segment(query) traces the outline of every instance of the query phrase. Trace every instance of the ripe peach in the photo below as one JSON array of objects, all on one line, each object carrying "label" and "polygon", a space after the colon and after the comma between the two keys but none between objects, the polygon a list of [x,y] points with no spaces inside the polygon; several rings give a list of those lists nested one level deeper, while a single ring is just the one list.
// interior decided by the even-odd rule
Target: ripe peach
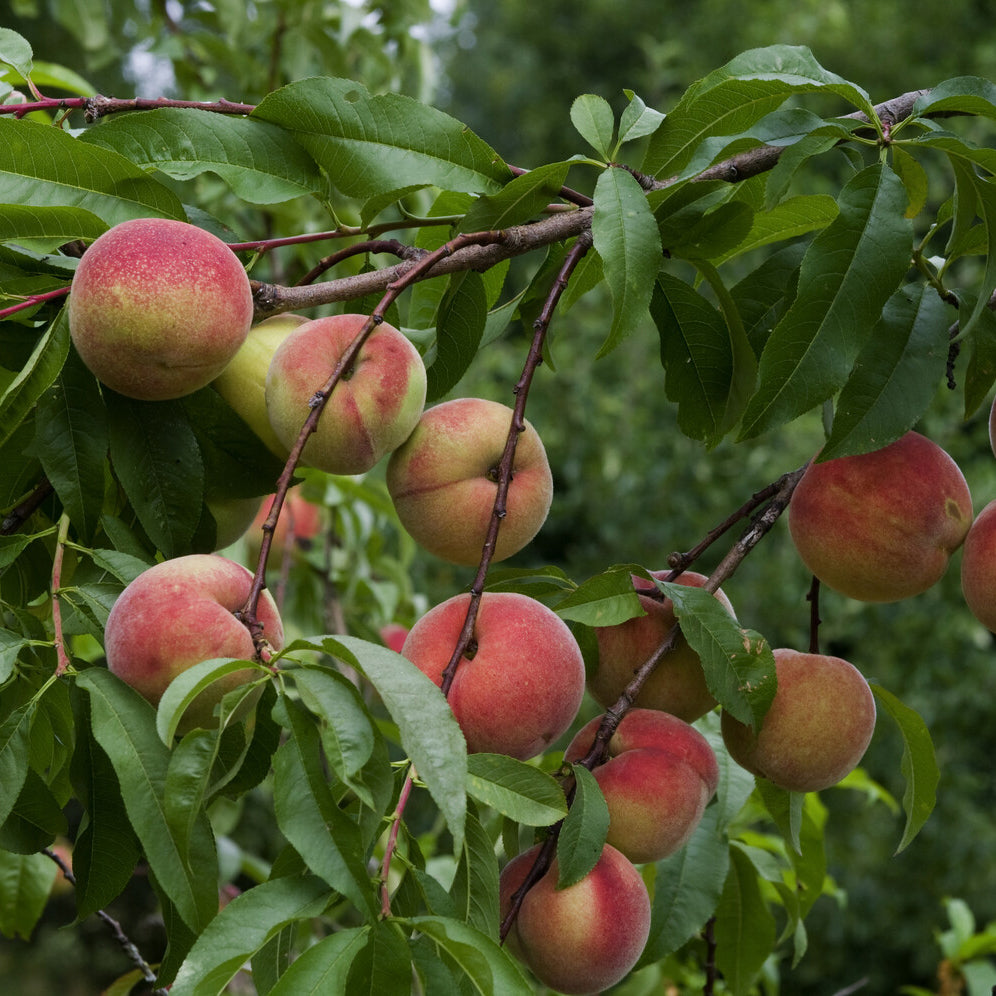
[{"label": "ripe peach", "polygon": [[[296,487],[287,492],[274,532],[271,550],[275,553],[287,548],[305,547],[322,532],[323,524],[322,513],[319,507],[305,498]],[[249,539],[249,553],[252,560],[258,559],[262,537],[262,527],[272,508],[274,495],[263,500],[251,525]]]},{"label": "ripe peach", "polygon": [[990,631],[996,632],[996,500],[985,506],[973,523],[965,539],[961,567],[961,584],[966,603],[973,614]]},{"label": "ripe peach", "polygon": [[[216,555],[191,554],[151,566],[128,585],[111,608],[105,631],[105,650],[108,668],[156,706],[171,680],[195,663],[214,658],[252,659],[255,651],[248,628],[233,614],[244,606],[251,588],[252,574],[243,566]],[[222,695],[256,675],[249,669],[231,674],[204,691],[192,704],[184,719],[183,729],[213,725],[212,711]],[[258,605],[258,616],[263,625],[265,637],[275,650],[283,645],[283,626],[270,592],[264,591]]]},{"label": "ripe peach", "polygon": [[401,653],[406,639],[409,632],[409,628],[400,624],[394,623],[389,623],[382,627],[378,633],[383,643],[390,649],[398,653]]},{"label": "ripe peach", "polygon": [[938,445],[916,432],[910,432],[882,449],[863,455],[839,458],[810,465],[797,487],[789,505],[789,528],[798,553],[808,569],[823,583],[851,598],[873,602],[892,602],[919,594],[935,584],[945,572],[951,554],[962,544],[972,520],[972,501],[966,481],[954,460]]},{"label": "ripe peach", "polygon": [[125,395],[145,401],[179,398],[208,384],[221,373],[248,335],[254,307],[248,278],[236,255],[217,237],[189,223],[159,218],[143,218],[122,222],[98,237],[84,253],[72,281],[68,310],[71,339],[84,363],[106,386]]},{"label": "ripe peach", "polygon": [[[657,861],[677,851],[685,844],[699,822],[706,806],[718,787],[719,771],[715,756],[707,740],[693,727],[673,715],[656,710],[634,708],[627,712],[609,742],[607,760],[592,771],[607,801],[610,817],[607,841],[634,863]],[[574,762],[584,758],[592,746],[603,717],[597,716],[579,730],[565,752],[565,761]]]},{"label": "ripe peach", "polygon": [[800,652],[788,649],[775,649],[774,654],[777,678],[777,692],[758,733],[724,711],[721,718],[722,735],[731,757],[745,769],[787,790],[799,792],[817,791],[835,785],[857,766],[865,752],[874,730],[876,717],[874,697],[865,679],[853,665],[838,657]]},{"label": "ripe peach", "polygon": [[[505,942],[511,953],[524,962],[542,984],[564,994],[596,994],[622,980],[637,962],[649,937],[651,906],[646,886],[634,865],[611,845],[606,844],[596,865],[583,880],[560,891],[556,887],[559,872],[556,857],[543,877],[526,893]],[[500,877],[500,914],[503,919],[511,906],[511,899],[532,867],[540,848],[538,844],[517,856],[505,866]]]},{"label": "ripe peach", "polygon": [[286,461],[290,449],[281,443],[270,423],[265,402],[265,384],[267,372],[275,351],[293,330],[308,321],[306,317],[293,314],[280,314],[265,320],[252,327],[246,339],[229,364],[213,382],[213,386],[229,405],[248,425],[274,455]]},{"label": "ripe peach", "polygon": [[[415,346],[395,327],[383,322],[364,343],[349,373],[336,385],[320,418],[317,428],[303,449],[303,462],[332,474],[358,474],[368,471],[383,457],[405,441],[417,423],[425,404],[426,376],[423,362]],[[266,376],[265,399],[270,424],[282,445],[289,451],[297,439],[308,416],[310,400],[322,386],[368,318],[358,314],[345,314],[309,321],[292,331],[275,351]]]},{"label": "ripe peach", "polygon": [[[470,752],[500,752],[525,761],[541,752],[566,731],[579,709],[584,694],[584,665],[581,652],[569,628],[551,609],[524,594],[495,592],[483,594],[469,651],[459,664],[447,699],[462,729]],[[415,623],[404,642],[401,653],[439,686],[464,624],[471,595],[461,593],[436,606]]]},{"label": "ripe peach", "polygon": [[[403,526],[424,549],[451,563],[472,566],[479,563],[497,492],[497,471],[512,421],[513,411],[505,405],[475,397],[448,401],[427,410],[405,444],[392,455],[387,466],[387,486]],[[531,541],[545,521],[552,499],[552,476],[543,444],[534,428],[527,422],[517,441],[505,516],[501,523],[493,561],[509,558]]]},{"label": "ripe peach", "polygon": [[[595,632],[598,649],[598,664],[588,677],[588,690],[600,705],[608,707],[616,701],[637,670],[663,641],[674,626],[676,620],[671,599],[662,600],[639,594],[640,603],[646,614],[612,626],[596,627]],[[690,723],[712,709],[717,703],[707,687],[699,656],[688,644],[683,635],[679,635],[677,642],[649,677],[634,702],[636,706],[668,712]],[[687,571],[678,576],[676,583],[700,588],[707,579],[705,575],[692,571]],[[657,591],[648,579],[634,576],[633,583],[638,593]],[[732,606],[721,589],[714,595],[732,616]],[[670,572],[664,570],[651,572],[657,579],[665,579]]]}]

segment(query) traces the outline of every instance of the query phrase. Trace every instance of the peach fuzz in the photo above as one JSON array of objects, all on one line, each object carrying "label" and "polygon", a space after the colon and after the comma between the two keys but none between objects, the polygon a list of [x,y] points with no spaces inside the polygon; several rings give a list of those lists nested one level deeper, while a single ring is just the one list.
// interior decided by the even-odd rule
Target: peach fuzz
[{"label": "peach fuzz", "polygon": [[[347,475],[364,473],[406,440],[422,415],[426,392],[426,370],[416,347],[397,329],[385,322],[380,324],[363,344],[350,370],[337,383],[301,456],[304,463],[329,473]],[[367,315],[345,314],[309,321],[294,329],[275,350],[266,376],[265,399],[270,425],[282,445],[291,451],[309,415],[311,399],[326,382],[368,320]]]},{"label": "peach fuzz", "polygon": [[724,711],[721,718],[723,740],[733,760],[749,771],[786,790],[798,792],[818,791],[835,785],[854,769],[862,758],[874,732],[876,713],[874,697],[864,677],[852,664],[838,657],[800,652],[784,648],[774,650],[777,679],[777,692],[757,734]]},{"label": "peach fuzz", "polygon": [[[249,631],[234,614],[242,608],[251,592],[252,574],[245,567],[218,555],[194,554],[162,562],[144,571],[127,586],[111,608],[105,631],[105,651],[108,668],[156,706],[167,686],[179,674],[200,661],[216,658],[253,659],[255,651]],[[183,729],[214,725],[212,710],[222,696],[258,673],[249,669],[229,675],[210,687],[195,700],[184,719]],[[283,646],[283,625],[272,596],[264,590],[257,610],[267,641],[275,650]]]},{"label": "peach fuzz", "polygon": [[803,563],[821,582],[850,598],[871,602],[894,602],[926,591],[944,575],[951,555],[962,543],[972,521],[972,499],[966,482],[956,463],[940,446],[916,432],[909,432],[888,446],[866,454],[811,464],[793,493],[788,510],[791,536]]},{"label": "peach fuzz", "polygon": [[961,567],[961,586],[966,603],[974,616],[990,631],[996,632],[996,500],[986,505],[972,524],[964,543]]},{"label": "peach fuzz", "polygon": [[[671,599],[651,598],[649,592],[658,592],[653,582],[635,575],[633,581],[644,614],[614,626],[596,627],[595,632],[598,649],[598,661],[588,678],[588,688],[595,700],[604,707],[609,707],[616,701],[637,670],[667,637],[676,621]],[[689,645],[683,635],[679,634],[677,641],[647,680],[633,704],[639,707],[662,710],[690,723],[715,707],[716,701],[707,687],[699,656]],[[707,579],[705,575],[692,571],[687,571],[678,576],[675,583],[700,588]],[[728,598],[720,588],[714,595],[730,614],[734,614]],[[650,572],[658,579],[665,580],[671,572],[663,570]]]},{"label": "peach fuzz", "polygon": [[[702,733],[673,715],[656,710],[632,709],[627,712],[608,743],[607,760],[592,771],[609,805],[610,823],[607,841],[636,864],[660,860],[679,850],[693,833],[718,786],[719,772],[716,756]],[[568,763],[582,760],[590,749],[603,719],[600,715],[580,729],[568,747],[564,758]]]},{"label": "peach fuzz", "polygon": [[281,443],[270,424],[265,401],[265,385],[267,372],[275,351],[293,330],[308,321],[306,317],[293,314],[280,314],[264,320],[251,328],[247,337],[233,358],[212,385],[230,406],[277,457],[286,461],[290,450]]},{"label": "peach fuzz", "polygon": [[[474,397],[450,400],[427,410],[408,440],[389,458],[386,483],[403,526],[421,547],[440,558],[459,565],[474,566],[480,561],[497,494],[498,468],[512,423],[513,409],[499,403]],[[552,476],[542,441],[528,420],[517,439],[511,483],[493,557],[494,563],[514,555],[534,538],[548,515],[553,493]]]},{"label": "peach fuzz", "polygon": [[[534,599],[518,593],[488,592],[481,599],[469,653],[460,661],[447,698],[464,735],[469,751],[503,753],[524,761],[538,755],[567,730],[580,707],[584,691],[584,665],[581,652],[568,626],[553,611]],[[462,632],[471,596],[463,593],[438,604],[415,623],[404,642],[401,653],[441,687],[442,676]]]},{"label": "peach fuzz", "polygon": [[[616,849],[606,843],[596,865],[583,880],[560,891],[556,888],[559,871],[556,857],[544,875],[526,893],[505,942],[510,952],[527,965],[539,981],[557,992],[569,994],[597,994],[623,979],[637,962],[649,937],[651,906],[647,889],[636,867]],[[500,917],[504,920],[514,895],[534,864],[541,845],[536,845],[511,860],[502,871],[499,884]]]},{"label": "peach fuzz", "polygon": [[253,302],[248,278],[236,255],[219,238],[189,223],[161,218],[143,218],[122,222],[99,236],[83,254],[72,282],[67,311],[72,340],[82,360],[102,383],[121,394],[141,400],[163,400],[181,397],[204,387],[220,374],[248,336],[253,314]]}]

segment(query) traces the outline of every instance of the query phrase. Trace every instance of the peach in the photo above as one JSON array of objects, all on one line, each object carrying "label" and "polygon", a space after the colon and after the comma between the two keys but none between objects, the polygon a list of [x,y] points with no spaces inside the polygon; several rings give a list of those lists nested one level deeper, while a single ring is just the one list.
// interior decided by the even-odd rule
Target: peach
[{"label": "peach", "polygon": [[[524,761],[540,753],[568,729],[580,706],[584,691],[584,665],[581,652],[568,626],[549,608],[524,594],[491,592],[482,595],[471,645],[458,666],[447,699],[464,734],[469,752],[500,752]],[[463,628],[471,596],[461,593],[436,606],[415,623],[404,642],[401,653],[439,686]]]},{"label": "peach", "polygon": [[[666,712],[636,708],[628,710],[608,743],[607,760],[592,771],[608,804],[610,823],[607,841],[634,863],[658,861],[676,852],[685,844],[699,822],[706,806],[718,788],[719,770],[715,756],[706,738],[689,724]],[[579,730],[565,752],[565,762],[580,761],[589,752],[603,718],[599,715]]]},{"label": "peach", "polygon": [[986,505],[972,524],[965,539],[961,567],[961,584],[965,601],[973,615],[990,631],[996,632],[996,500]]},{"label": "peach", "polygon": [[[525,963],[542,984],[567,995],[599,993],[623,979],[637,962],[649,937],[651,906],[647,889],[637,869],[624,855],[607,843],[596,865],[583,880],[562,890],[556,888],[559,871],[556,857],[544,875],[526,893],[504,943],[512,954]],[[501,918],[509,911],[513,896],[531,869],[541,846],[536,845],[511,860],[502,871],[499,885]]]},{"label": "peach", "polygon": [[122,222],[99,236],[85,252],[73,277],[68,307],[71,338],[84,363],[102,383],[121,394],[142,400],[163,400],[181,397],[204,387],[220,374],[245,341],[252,321],[253,303],[248,277],[235,254],[216,236],[188,223],[159,218],[143,218]]},{"label": "peach", "polygon": [[818,791],[836,784],[855,768],[863,756],[873,734],[876,718],[874,697],[865,679],[853,665],[838,657],[800,652],[785,648],[774,650],[777,679],[777,692],[758,732],[723,711],[721,719],[722,735],[731,757],[744,768],[786,790],[800,792]]},{"label": "peach", "polygon": [[409,632],[409,628],[397,623],[389,623],[382,627],[379,632],[380,640],[390,649],[398,653],[401,653],[406,639]]},{"label": "peach", "polygon": [[[633,581],[645,614],[612,626],[596,627],[595,632],[598,649],[597,665],[588,676],[588,689],[599,704],[608,707],[616,701],[637,670],[664,640],[676,622],[671,599],[660,600],[641,593],[657,591],[651,581],[635,575]],[[715,707],[716,701],[707,687],[699,656],[688,644],[684,636],[679,634],[676,644],[652,673],[635,699],[634,706],[666,711],[691,723]],[[705,575],[692,571],[687,571],[678,576],[676,583],[700,588],[707,579]],[[721,589],[714,594],[732,617],[733,607]],[[658,579],[666,579],[670,572],[663,570],[651,572]]]},{"label": "peach", "polygon": [[[302,462],[332,474],[363,474],[407,439],[422,413],[426,394],[426,370],[417,349],[401,332],[387,323],[381,323],[362,346],[350,371],[337,383],[319,420],[316,432],[309,437],[302,454]],[[265,399],[270,424],[281,444],[289,451],[295,443],[309,414],[311,399],[323,385],[368,319],[365,315],[345,314],[308,321],[292,331],[275,350],[266,376]]]},{"label": "peach", "polygon": [[[296,487],[288,491],[275,527],[271,549],[274,554],[285,549],[306,548],[324,529],[321,508],[307,500]],[[258,558],[262,539],[262,527],[271,511],[274,498],[273,494],[263,500],[250,527],[249,540],[249,556],[254,561]]]},{"label": "peach", "polygon": [[996,400],[994,400],[990,412],[988,425],[990,446],[995,456],[996,454]]},{"label": "peach", "polygon": [[260,496],[251,498],[238,498],[208,499],[206,503],[209,511],[215,523],[215,540],[214,549],[219,550],[232,544],[244,535],[253,523],[263,500]]},{"label": "peach", "polygon": [[[169,683],[184,670],[201,661],[216,658],[253,659],[255,650],[248,628],[234,615],[248,599],[253,574],[241,565],[217,555],[195,554],[161,562],[145,570],[126,587],[111,608],[105,631],[105,651],[108,668],[156,706]],[[248,669],[226,676],[199,695],[184,717],[183,729],[213,725],[212,711],[222,696],[258,673]],[[257,613],[268,642],[275,650],[283,646],[283,626],[276,606],[268,591],[262,592]]]},{"label": "peach", "polygon": [[275,351],[293,330],[308,321],[306,317],[293,314],[280,314],[265,320],[252,327],[241,347],[227,366],[213,383],[214,388],[253,431],[278,458],[286,460],[290,450],[281,443],[270,423],[265,402],[265,384],[267,372]]},{"label": "peach", "polygon": [[[387,485],[402,525],[420,546],[436,556],[456,564],[471,566],[479,564],[497,493],[498,467],[512,422],[513,410],[502,404],[478,398],[460,398],[427,409],[407,442],[392,455],[387,466]],[[534,538],[545,520],[552,502],[552,476],[543,444],[534,428],[527,422],[517,440],[512,479],[508,491],[506,513],[501,523],[493,559],[496,563],[515,554]]]},{"label": "peach", "polygon": [[872,602],[897,601],[926,591],[944,575],[951,555],[962,543],[972,520],[972,499],[966,482],[956,463],[940,446],[916,432],[909,432],[890,445],[870,453],[811,464],[796,488],[788,508],[791,537],[804,564],[822,583],[851,598]]}]

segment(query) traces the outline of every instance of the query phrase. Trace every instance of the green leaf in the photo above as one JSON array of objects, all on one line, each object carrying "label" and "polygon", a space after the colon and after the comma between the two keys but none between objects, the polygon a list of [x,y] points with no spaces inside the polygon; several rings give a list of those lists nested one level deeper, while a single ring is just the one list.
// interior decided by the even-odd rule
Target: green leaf
[{"label": "green leaf", "polygon": [[221,177],[238,197],[253,204],[274,204],[307,194],[324,192],[326,184],[314,161],[284,128],[255,118],[219,114],[197,109],[160,108],[138,113],[116,115],[83,133],[81,140],[119,153],[146,171],[156,169],[176,179],[186,180],[209,171]]},{"label": "green leaf", "polygon": [[941,82],[926,93],[918,98],[913,108],[913,116],[927,116],[941,112],[955,112],[991,118],[996,118],[996,84],[989,80],[977,77],[962,76]]},{"label": "green leaf", "polygon": [[19,937],[28,940],[43,911],[57,872],[56,864],[40,853],[23,855],[0,850],[0,934],[9,938]]},{"label": "green leaf", "polygon": [[104,393],[108,414],[110,455],[113,468],[142,526],[155,545],[168,559],[191,552],[191,543],[200,517],[204,488],[204,467],[194,431],[186,418],[181,403],[175,401],[153,402],[136,401],[106,389]]},{"label": "green leaf", "polygon": [[[964,418],[968,418],[986,401],[990,390],[996,378],[996,314],[986,307],[980,314],[968,338],[968,345],[970,349],[969,359],[964,378]],[[969,295],[962,293],[963,306],[970,306],[974,299]]]},{"label": "green leaf", "polygon": [[839,212],[836,201],[827,194],[811,194],[791,197],[781,202],[770,210],[753,214],[751,228],[746,237],[720,259],[716,260],[717,265],[748,252],[772,243],[792,239],[826,227],[833,222]]},{"label": "green leaf", "polygon": [[48,784],[34,769],[29,768],[14,806],[6,820],[0,827],[0,848],[22,854],[30,854],[50,845],[58,835],[67,833],[67,821],[59,802]]},{"label": "green leaf", "polygon": [[478,351],[487,319],[487,303],[482,275],[472,272],[455,275],[439,306],[435,342],[435,355],[427,369],[427,401],[433,401],[443,397],[453,389],[466,372]]},{"label": "green leaf", "polygon": [[517,822],[530,826],[542,827],[550,825],[567,816],[567,806],[562,788],[552,776],[531,765],[505,755],[486,753],[468,754],[467,793],[478,801]]},{"label": "green leaf", "polygon": [[35,205],[3,204],[0,208],[0,242],[16,242],[51,249],[75,239],[93,240],[107,230],[107,224],[90,211],[75,207]]},{"label": "green leaf", "polygon": [[803,260],[796,299],[770,336],[760,360],[760,385],[743,418],[742,439],[750,438],[812,409],[843,385],[868,334],[910,266],[912,228],[905,216],[906,196],[902,182],[889,168],[876,164],[861,171],[844,186],[839,199],[840,213],[836,220],[813,240]]},{"label": "green leaf", "polygon": [[471,926],[454,919],[430,916],[421,916],[398,920],[428,937],[464,971],[467,983],[482,996],[531,996],[533,990],[512,958],[493,940]]},{"label": "green leaf", "polygon": [[96,380],[73,351],[51,388],[39,400],[36,415],[36,448],[44,470],[82,540],[86,542],[91,540],[98,526],[103,506],[105,471],[108,448],[108,436],[105,410]]},{"label": "green leaf", "polygon": [[350,996],[346,984],[352,962],[365,945],[370,926],[363,926],[336,931],[309,947],[292,963],[273,988],[269,992],[269,996]]},{"label": "green leaf", "polygon": [[[986,256],[986,266],[980,284],[973,289],[978,296],[974,307],[968,317],[961,316],[959,320],[959,330],[962,335],[969,332],[986,307],[996,287],[996,253],[988,252]],[[976,189],[978,209],[982,217],[988,240],[988,246],[996,246],[996,183],[991,179],[985,179],[979,176],[973,171],[971,175]]]},{"label": "green leaf", "polygon": [[201,933],[180,968],[170,989],[171,996],[218,996],[251,956],[287,925],[319,916],[323,913],[332,895],[326,883],[313,876],[279,878],[257,885],[234,898]]},{"label": "green leaf", "polygon": [[166,817],[165,791],[169,754],[156,733],[152,707],[128,686],[104,668],[89,668],[78,676],[77,685],[89,694],[94,737],[109,759],[117,776],[128,818],[141,843],[152,872],[188,927],[195,932],[201,931],[217,912],[217,856],[211,828],[205,813],[201,811],[192,832],[190,846],[184,854],[178,847]]},{"label": "green leaf", "polygon": [[892,149],[892,167],[902,180],[906,189],[909,202],[906,212],[907,217],[914,218],[923,210],[928,196],[928,177],[926,171],[915,158],[908,153],[900,144],[893,144]]},{"label": "green leaf", "polygon": [[376,922],[366,936],[366,943],[355,955],[349,969],[345,987],[350,996],[411,996],[411,958],[408,945],[396,922],[380,920]]},{"label": "green leaf", "polygon": [[496,942],[499,934],[499,870],[494,844],[484,827],[473,813],[467,812],[466,831],[463,846],[459,852],[456,873],[449,892],[458,916],[466,923],[476,928]]},{"label": "green leaf", "polygon": [[557,843],[558,889],[566,888],[579,882],[592,870],[601,856],[609,826],[609,812],[603,793],[593,774],[588,769],[574,763],[571,768],[575,778],[576,791]]},{"label": "green leaf", "polygon": [[35,405],[38,399],[54,382],[64,364],[69,351],[70,339],[68,322],[64,308],[57,318],[41,337],[28,359],[13,380],[8,383],[0,394],[0,447],[7,442]]},{"label": "green leaf", "polygon": [[608,161],[611,157],[612,142],[615,122],[611,107],[604,98],[593,94],[586,94],[575,98],[570,109],[570,119],[575,128],[584,140],[589,143],[603,160]]},{"label": "green leaf", "polygon": [[776,689],[776,675],[772,651],[760,634],[741,627],[712,594],[701,588],[656,580],[657,587],[671,600],[683,634],[692,648],[699,654],[708,687],[721,706],[742,722],[758,728],[774,697]]},{"label": "green leaf", "polygon": [[664,114],[651,108],[636,94],[631,90],[624,90],[629,102],[620,117],[618,141],[617,145],[643,138],[653,133],[658,128],[665,118]]},{"label": "green leaf", "polygon": [[538,167],[514,178],[497,193],[484,195],[476,199],[457,227],[457,232],[473,232],[498,229],[525,223],[541,214],[550,202],[559,197],[570,166],[569,162],[557,162]]},{"label": "green leaf", "polygon": [[186,220],[186,215],[178,198],[167,188],[118,153],[84,143],[58,128],[26,120],[17,121],[0,116],[0,203],[71,207],[86,210],[110,226],[131,218],[155,216]]},{"label": "green leaf", "polygon": [[603,262],[605,280],[609,287],[613,302],[613,322],[597,356],[603,356],[612,350],[646,318],[654,283],[663,261],[660,233],[644,192],[634,177],[622,168],[609,168],[599,176],[594,193],[594,214],[592,220],[592,234],[595,248]]},{"label": "green leaf", "polygon": [[820,460],[863,453],[888,445],[913,427],[934,397],[937,385],[944,374],[947,362],[949,317],[945,306],[934,289],[925,284],[919,287],[902,288],[890,299],[855,363],[854,368],[837,401],[831,434],[820,454]]},{"label": "green leaf", "polygon": [[615,625],[644,614],[634,587],[632,577],[634,570],[640,570],[636,565],[623,564],[614,566],[579,585],[554,604],[553,609],[561,618],[591,626],[604,626]]},{"label": "green leaf", "polygon": [[12,29],[0,27],[0,63],[13,67],[24,79],[30,75],[32,68],[33,51],[29,41]]},{"label": "green leaf", "polygon": [[646,947],[636,968],[657,962],[678,949],[697,934],[712,915],[720,899],[729,868],[729,850],[727,838],[718,827],[719,811],[717,806],[707,808],[700,823],[687,843],[680,851],[657,863],[654,883],[650,933]]},{"label": "green leaf", "polygon": [[751,861],[739,847],[733,846],[730,850],[730,867],[715,916],[716,964],[733,996],[746,996],[775,944],[775,925],[773,917],[761,893],[757,873]]},{"label": "green leaf", "polygon": [[[67,91],[78,96],[94,96],[97,92],[96,88],[85,79],[72,70],[58,64],[41,60],[34,60],[30,70],[30,78],[37,88],[44,90],[54,88]],[[19,87],[26,81],[24,74],[11,70],[0,72],[0,78]]]},{"label": "green leaf", "polygon": [[373,96],[359,83],[346,79],[314,78],[294,82],[268,95],[256,108],[251,118],[271,121],[290,130],[324,170],[341,193],[364,200],[403,187],[434,185],[445,190],[472,193],[494,193],[511,178],[507,167],[493,149],[460,122],[442,112],[396,93]]},{"label": "green leaf", "polygon": [[36,702],[33,700],[11,711],[0,726],[0,825],[5,821],[15,804],[26,777],[29,766],[30,728],[35,712]]},{"label": "green leaf", "polygon": [[902,801],[907,820],[903,835],[895,853],[899,853],[914,839],[934,808],[939,774],[934,750],[928,728],[919,714],[904,704],[893,694],[878,684],[870,684],[878,703],[896,723],[902,736],[904,745],[901,769],[906,785]]}]

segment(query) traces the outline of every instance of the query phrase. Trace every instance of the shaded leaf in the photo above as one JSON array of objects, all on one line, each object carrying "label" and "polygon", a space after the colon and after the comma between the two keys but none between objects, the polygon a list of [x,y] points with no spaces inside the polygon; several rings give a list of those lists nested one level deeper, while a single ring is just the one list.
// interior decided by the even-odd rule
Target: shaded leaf
[{"label": "shaded leaf", "polygon": [[572,764],[572,770],[575,779],[576,791],[557,843],[558,889],[566,888],[579,882],[592,870],[601,856],[609,826],[609,814],[608,807],[600,787],[593,774],[586,768],[578,764]]}]

